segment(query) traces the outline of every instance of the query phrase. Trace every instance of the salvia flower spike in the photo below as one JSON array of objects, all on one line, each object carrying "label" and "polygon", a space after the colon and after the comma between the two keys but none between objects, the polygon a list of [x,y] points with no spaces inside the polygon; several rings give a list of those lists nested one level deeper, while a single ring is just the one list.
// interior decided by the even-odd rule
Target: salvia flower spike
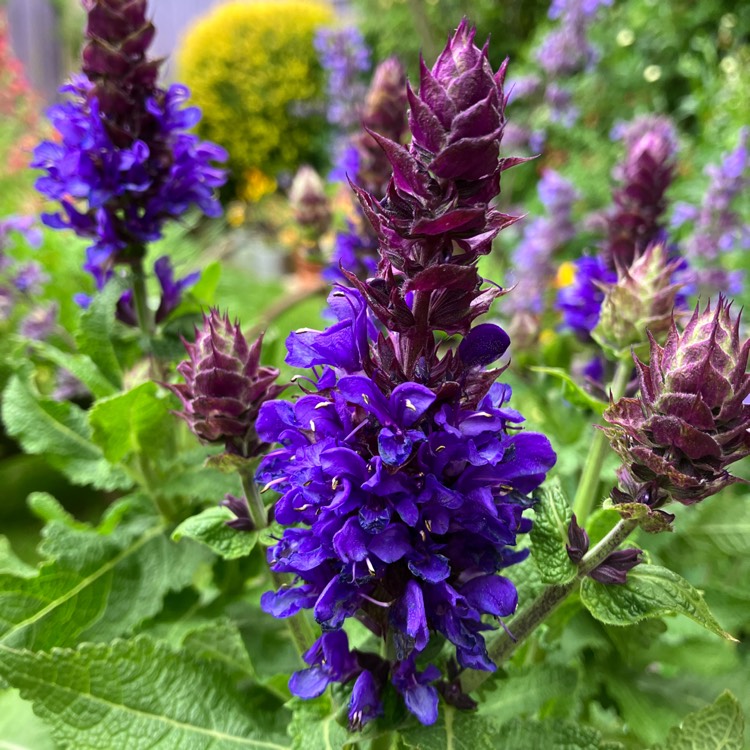
[{"label": "salvia flower spike", "polygon": [[[510,387],[495,382],[504,368],[492,368],[510,346],[509,336],[496,324],[471,325],[501,291],[483,288],[475,266],[502,227],[513,221],[488,205],[499,192],[499,173],[512,162],[498,156],[504,120],[503,74],[493,74],[485,51],[473,46],[474,32],[463,22],[431,71],[423,64],[419,94],[409,90],[413,139],[410,148],[374,134],[394,170],[383,200],[357,188],[362,207],[378,236],[381,257],[377,276],[365,282],[348,273],[353,288],[335,287],[328,300],[335,322],[324,331],[299,329],[287,339],[288,365],[314,369],[315,378],[296,402],[270,401],[261,407],[257,423],[259,439],[280,445],[262,460],[256,479],[280,494],[274,518],[286,530],[267,555],[273,571],[294,577],[291,585],[261,597],[264,610],[282,618],[310,608],[324,633],[304,656],[308,667],[291,679],[291,692],[303,698],[318,696],[330,682],[354,684],[348,713],[351,729],[359,729],[378,714],[389,683],[424,725],[437,721],[439,693],[464,708],[472,705],[448,672],[448,683],[424,652],[436,639],[449,641],[459,667],[494,671],[482,633],[493,628],[487,619],[510,616],[518,604],[515,586],[497,572],[523,559],[526,553],[515,549],[517,535],[530,530],[522,512],[532,504],[527,495],[543,482],[556,457],[546,436],[521,431],[523,417],[509,406]],[[383,652],[350,651],[343,627],[354,616],[384,642]],[[458,344],[434,332],[466,334]]]},{"label": "salvia flower spike", "polygon": [[674,127],[668,119],[661,117],[643,117],[635,120],[625,129],[624,138],[627,150],[626,158],[616,172],[621,184],[614,194],[614,210],[608,220],[608,238],[603,249],[603,255],[610,269],[629,267],[651,244],[665,240],[664,213],[666,209],[666,192],[672,181],[674,175],[677,144]]},{"label": "salvia flower spike", "polygon": [[667,492],[675,500],[687,505],[698,502],[741,480],[729,473],[727,467],[750,454],[750,407],[745,403],[750,393],[750,376],[747,372],[750,340],[740,341],[740,314],[733,318],[730,303],[720,296],[714,308],[708,303],[702,312],[699,305],[682,332],[674,322],[663,347],[651,336],[649,365],[635,358],[640,384],[640,398],[625,398],[611,405],[603,415],[609,426],[603,427],[631,478]]},{"label": "salvia flower spike", "polygon": [[196,331],[195,343],[184,342],[189,358],[178,366],[178,372],[185,378],[185,383],[166,386],[182,400],[183,410],[177,414],[185,420],[194,434],[205,443],[225,443],[227,453],[249,458],[259,455],[264,446],[257,436],[255,424],[259,409],[264,402],[278,396],[286,387],[274,383],[280,373],[275,368],[260,366],[262,337],[250,344],[245,340],[238,323],[232,324],[226,314],[223,318],[216,309],[204,317],[202,329]]},{"label": "salvia flower spike", "polygon": [[202,141],[189,130],[201,119],[200,109],[184,106],[189,96],[187,88],[177,83],[163,90],[157,80],[161,60],[150,59],[147,53],[154,36],[154,28],[147,16],[147,0],[84,0],[88,16],[81,74],[60,89],[65,99],[50,109],[49,116],[59,135],[58,141],[45,141],[36,148],[31,166],[45,171],[35,184],[38,191],[60,205],[60,210],[42,216],[44,223],[55,229],[72,229],[76,234],[91,241],[84,268],[93,275],[99,289],[108,281],[116,264],[140,264],[149,243],[161,238],[164,224],[183,215],[193,205],[212,218],[222,213],[214,190],[224,184],[227,175],[214,164],[226,160],[228,154],[218,145]]}]

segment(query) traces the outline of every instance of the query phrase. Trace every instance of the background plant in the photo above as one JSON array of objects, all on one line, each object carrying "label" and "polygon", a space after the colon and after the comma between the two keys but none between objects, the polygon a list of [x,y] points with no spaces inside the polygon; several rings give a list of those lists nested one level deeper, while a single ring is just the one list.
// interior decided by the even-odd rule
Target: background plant
[{"label": "background plant", "polygon": [[313,43],[316,30],[332,21],[331,9],[323,2],[233,2],[220,5],[189,31],[178,54],[179,75],[192,90],[194,101],[205,113],[199,133],[227,148],[235,182],[241,187],[248,171],[254,169],[272,177],[281,172],[292,172],[304,161],[320,166],[325,151],[326,131],[322,99],[324,80]]}]

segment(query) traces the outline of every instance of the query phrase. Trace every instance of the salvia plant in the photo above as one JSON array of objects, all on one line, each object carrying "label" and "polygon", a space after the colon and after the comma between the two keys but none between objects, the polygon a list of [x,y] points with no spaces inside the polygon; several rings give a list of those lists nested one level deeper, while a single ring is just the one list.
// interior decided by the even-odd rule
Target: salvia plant
[{"label": "salvia plant", "polygon": [[[286,335],[284,364],[274,357],[276,332],[250,334],[216,292],[215,266],[177,279],[175,258],[156,242],[186,213],[218,215],[224,151],[189,132],[200,116],[180,83],[163,89],[148,49],[155,33],[145,0],[86,0],[87,25],[82,70],[49,113],[59,136],[38,146],[34,158],[47,228],[77,234],[97,290],[48,308],[38,298],[58,267],[44,255],[49,231],[38,249],[10,247],[11,232],[39,245],[32,218],[0,223],[0,304],[5,319],[2,424],[40,474],[27,503],[44,526],[34,568],[0,536],[0,745],[38,750],[104,748],[408,749],[742,750],[747,696],[747,593],[736,581],[747,573],[746,467],[739,463],[750,455],[750,348],[739,307],[724,294],[695,303],[695,254],[669,223],[668,191],[677,170],[677,137],[669,120],[651,117],[623,126],[609,205],[579,221],[580,190],[560,172],[546,168],[537,189],[546,214],[531,220],[501,206],[501,182],[531,166],[506,148],[510,94],[507,59],[496,70],[468,20],[462,20],[433,64],[420,60],[418,81],[409,83],[395,58],[379,65],[361,111],[362,130],[351,132],[344,173],[356,207],[328,274],[333,279],[321,325],[310,319]],[[573,335],[586,367],[524,369],[517,364],[549,315]],[[560,68],[551,46],[575,47],[577,67],[594,61],[583,32],[602,2],[555,2],[550,12],[563,26],[546,47],[548,75]],[[728,209],[740,184],[737,157],[710,171],[710,204],[725,212],[693,211],[702,238],[737,236]],[[321,177],[303,166],[291,191],[294,212],[313,243],[328,228],[333,214]],[[514,278],[490,280],[493,254],[518,225]],[[74,515],[47,490],[52,469],[84,499]]]}]

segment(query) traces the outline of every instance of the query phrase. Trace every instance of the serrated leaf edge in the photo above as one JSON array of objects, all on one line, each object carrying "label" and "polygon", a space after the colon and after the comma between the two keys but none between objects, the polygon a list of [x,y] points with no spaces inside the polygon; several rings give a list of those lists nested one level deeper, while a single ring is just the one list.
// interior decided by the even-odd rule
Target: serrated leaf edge
[{"label": "serrated leaf edge", "polygon": [[137,539],[133,543],[81,581],[63,595],[54,600],[25,620],[16,624],[0,637],[0,647],[5,647],[4,642],[25,628],[38,622],[51,612],[78,594],[102,576],[115,568],[118,564],[164,531],[165,527],[161,524],[148,530]]},{"label": "serrated leaf edge", "polygon": [[[271,742],[240,737],[186,723],[121,704],[114,703],[97,696],[54,683],[55,689],[77,696],[86,696],[87,699],[99,704],[161,722],[179,729],[207,736],[215,740],[229,741],[244,747],[257,748],[264,748],[268,750],[289,750],[289,747]],[[21,657],[27,656],[38,657],[40,653],[22,649],[15,649],[0,643],[0,650]],[[53,648],[50,652],[40,652],[51,657],[60,652],[81,653],[78,649]],[[27,679],[36,683],[43,687],[51,683],[26,674]],[[103,645],[110,646],[114,644],[82,644],[86,646]],[[31,698],[32,706],[39,701]]]}]

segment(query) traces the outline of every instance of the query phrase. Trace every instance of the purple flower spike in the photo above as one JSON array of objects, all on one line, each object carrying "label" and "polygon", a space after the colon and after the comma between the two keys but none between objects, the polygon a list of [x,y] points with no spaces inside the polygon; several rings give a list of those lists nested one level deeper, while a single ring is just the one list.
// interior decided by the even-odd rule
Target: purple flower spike
[{"label": "purple flower spike", "polygon": [[45,141],[36,148],[31,166],[45,171],[35,184],[38,191],[61,206],[59,211],[42,216],[45,224],[55,229],[72,229],[77,235],[92,240],[85,269],[93,274],[100,289],[115,264],[140,263],[147,244],[160,238],[165,222],[181,216],[193,206],[212,218],[222,213],[214,191],[223,185],[227,175],[213,164],[228,158],[223,148],[200,140],[188,131],[201,119],[198,108],[184,106],[190,94],[184,86],[175,84],[166,89],[158,87],[157,78],[161,61],[148,59],[147,52],[156,31],[148,19],[146,0],[85,0],[88,19],[82,65],[83,73],[61,88],[66,100],[49,109],[49,118],[59,134],[59,141]]},{"label": "purple flower spike", "polygon": [[[388,661],[373,653],[356,653],[357,669],[335,667],[326,672],[321,659],[294,679],[292,689],[297,695],[316,695],[330,682],[355,682],[349,721],[355,730],[380,711],[379,693],[389,679],[411,712],[425,725],[438,720],[438,668],[425,665],[425,651],[444,638],[455,648],[455,662],[465,668],[493,670],[484,637],[492,619],[513,614],[518,600],[513,584],[497,572],[525,558],[527,552],[512,549],[531,525],[522,512],[532,504],[527,495],[541,484],[557,458],[545,436],[522,431],[523,416],[509,406],[510,388],[495,382],[504,368],[488,369],[509,349],[509,336],[496,324],[471,325],[503,291],[493,286],[485,288],[475,266],[502,227],[514,221],[488,205],[499,192],[500,173],[517,160],[499,157],[505,102],[502,86],[504,68],[493,74],[485,50],[473,46],[474,31],[463,22],[431,71],[423,63],[419,93],[410,92],[412,146],[372,133],[394,171],[383,199],[355,186],[362,209],[378,238],[380,257],[377,275],[365,281],[348,272],[353,289],[337,287],[328,299],[335,322],[326,331],[298,330],[287,339],[289,365],[314,369],[296,403],[270,401],[261,406],[257,421],[258,439],[279,445],[259,465],[257,479],[280,494],[274,514],[284,533],[267,555],[274,572],[291,574],[291,587],[263,595],[263,608],[280,618],[308,608],[327,635],[339,634],[352,616],[394,647]],[[435,332],[466,335],[460,343]]]},{"label": "purple flower spike", "polygon": [[627,152],[625,160],[614,173],[622,185],[614,194],[615,209],[608,221],[608,239],[605,245],[603,255],[609,269],[628,268],[651,244],[665,241],[666,235],[663,218],[666,207],[665,194],[673,179],[677,146],[676,134],[672,123],[664,117],[643,117],[628,125],[623,134]]},{"label": "purple flower spike", "polygon": [[563,315],[563,325],[572,330],[581,340],[590,340],[591,333],[598,323],[605,294],[603,288],[604,284],[614,284],[617,280],[617,274],[607,268],[603,260],[598,257],[583,257],[574,262],[563,264],[558,272],[558,284],[559,288],[556,305]]}]

